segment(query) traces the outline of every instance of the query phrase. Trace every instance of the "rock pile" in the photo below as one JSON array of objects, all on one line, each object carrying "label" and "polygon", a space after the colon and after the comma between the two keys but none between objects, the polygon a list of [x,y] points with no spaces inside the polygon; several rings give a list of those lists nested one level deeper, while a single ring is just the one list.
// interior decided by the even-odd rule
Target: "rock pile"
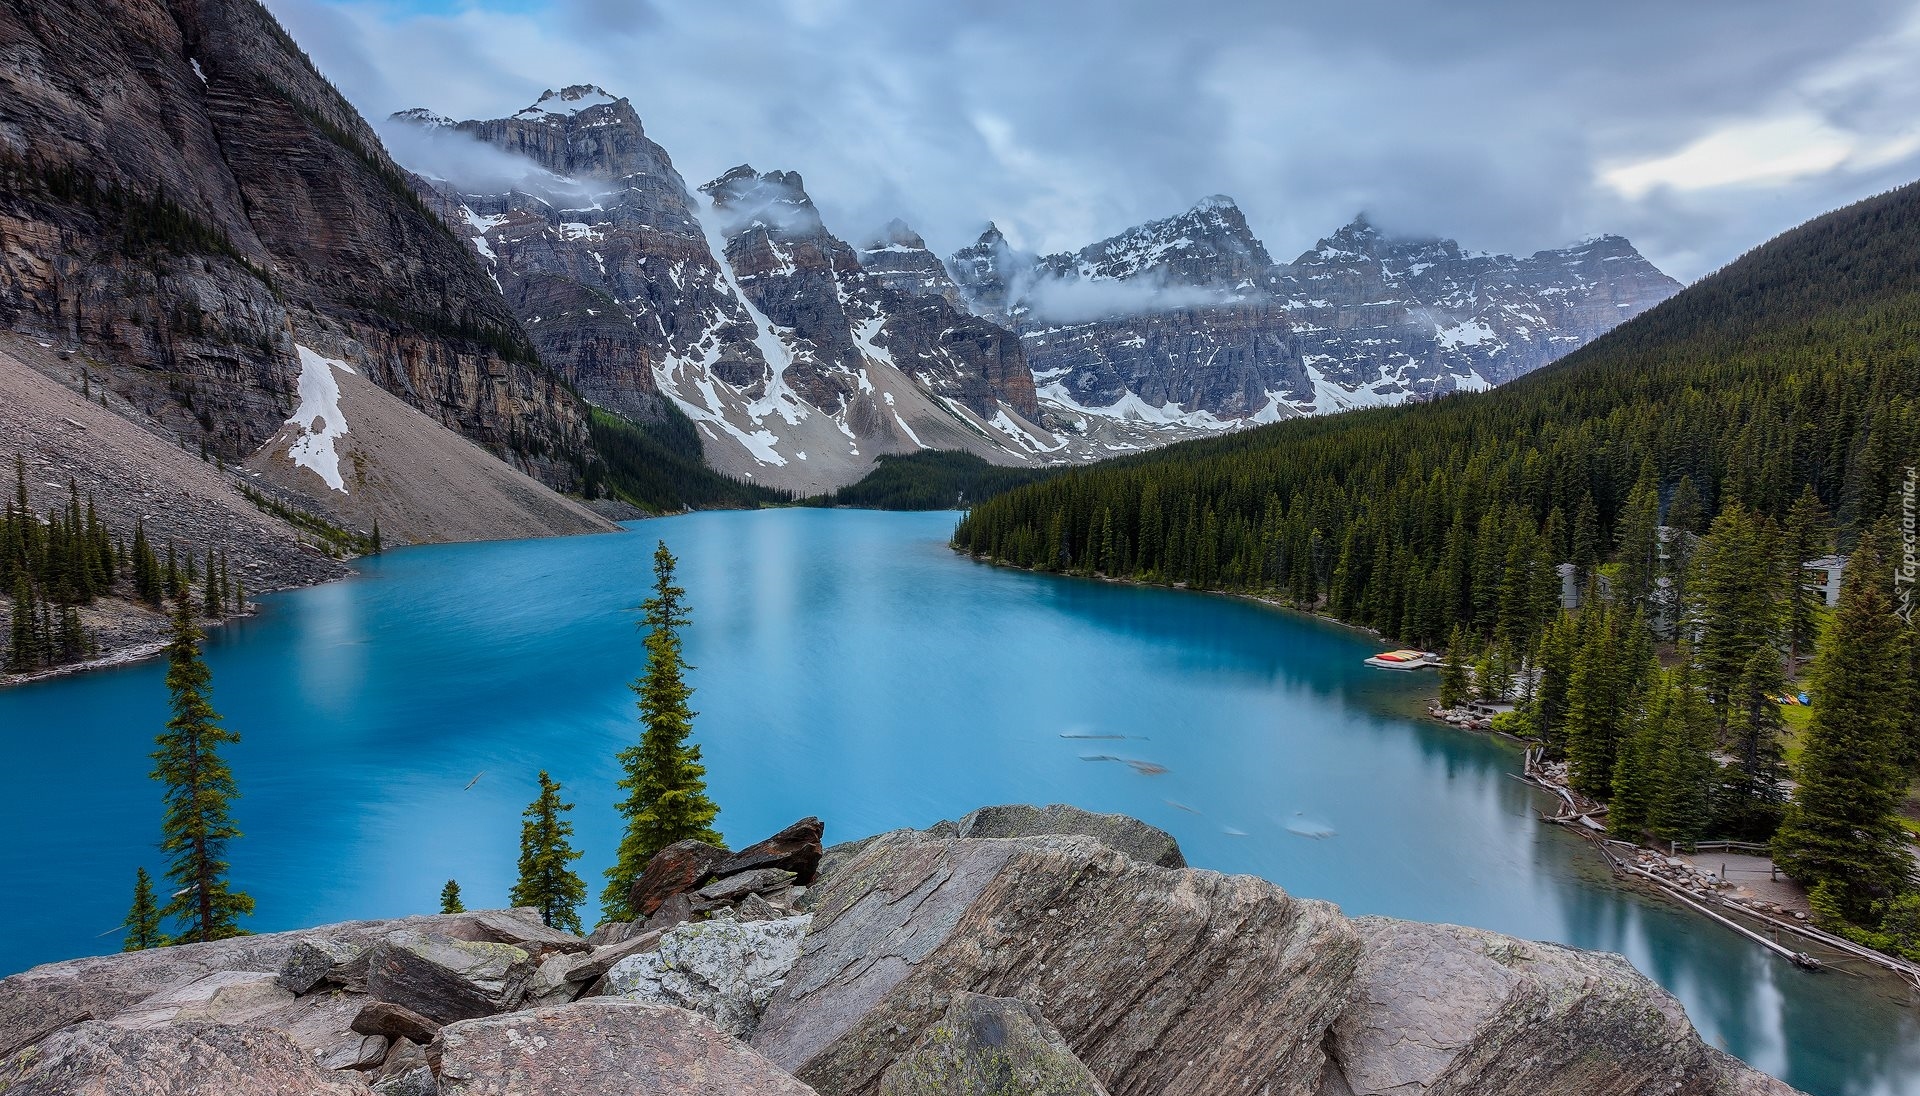
[{"label": "rock pile", "polygon": [[550,930],[525,909],[359,923],[50,965],[0,981],[0,1090],[14,1096],[80,1092],[164,1096],[268,1092],[293,1096],[626,1096],[630,1095],[907,1096],[1014,1092],[1062,1096],[1137,1096],[1260,1092],[1283,1096],[1513,1096],[1574,1091],[1633,1096],[1790,1096],[1793,1091],[1703,1044],[1674,1000],[1618,958],[1462,928],[1343,916],[1329,903],[1294,898],[1267,881],[1182,867],[1172,838],[1142,822],[1065,807],[1010,807],[823,851],[814,818],[739,853],[688,843],[662,851],[633,888],[642,922],[603,925],[588,939]]}]

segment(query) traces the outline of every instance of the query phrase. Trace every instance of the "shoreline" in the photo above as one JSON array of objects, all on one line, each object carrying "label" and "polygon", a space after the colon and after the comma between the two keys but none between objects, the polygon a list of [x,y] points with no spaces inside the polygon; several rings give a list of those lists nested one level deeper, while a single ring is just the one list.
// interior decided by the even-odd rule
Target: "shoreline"
[{"label": "shoreline", "polygon": [[[1590,816],[1604,811],[1606,804],[1596,804],[1583,811],[1565,786],[1552,784],[1535,774],[1531,756],[1536,744],[1504,732],[1478,728],[1443,718],[1434,699],[1422,707],[1426,719],[1450,729],[1501,740],[1524,750],[1523,772],[1509,774],[1515,779],[1552,794],[1565,803],[1566,817],[1552,817],[1540,811],[1538,820],[1567,828],[1598,848],[1616,888],[1665,899],[1750,937],[1806,970],[1800,959],[1810,959],[1813,970],[1828,966],[1859,978],[1862,974],[1801,954],[1798,958],[1788,949],[1702,904],[1710,900],[1732,912],[1761,922],[1777,936],[1782,931],[1792,932],[1826,951],[1878,967],[1877,974],[1910,989],[1908,1005],[1920,1008],[1920,965],[1831,935],[1807,922],[1780,919],[1742,903],[1730,902],[1720,894],[1687,896],[1683,888],[1643,869],[1620,861],[1604,844],[1611,842],[1658,857],[1657,851],[1609,837]],[[1016,566],[974,556],[949,543],[949,548],[963,557],[985,565],[1057,578],[1088,579],[1110,584],[1227,596],[1331,624],[1386,643],[1394,641],[1378,630],[1338,620],[1322,612],[1251,592],[1191,589],[1183,584],[1162,584],[1108,576],[1063,574]]]}]

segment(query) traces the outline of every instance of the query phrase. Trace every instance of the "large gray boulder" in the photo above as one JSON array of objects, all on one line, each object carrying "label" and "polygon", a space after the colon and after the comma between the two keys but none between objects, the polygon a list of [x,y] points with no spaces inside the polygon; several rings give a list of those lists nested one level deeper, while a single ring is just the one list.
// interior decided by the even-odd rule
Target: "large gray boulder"
[{"label": "large gray boulder", "polygon": [[1262,879],[1148,865],[1083,836],[990,840],[942,838],[905,831],[885,835],[824,879],[802,954],[762,1019],[752,1045],[828,1096],[875,1094],[885,1067],[910,1050],[962,992],[1021,998],[1038,1006],[1080,1058],[1116,1095],[1213,1096],[1226,1091],[1313,1096],[1325,1064],[1323,1038],[1342,1008],[1361,942],[1347,921],[1328,903],[1296,899]]},{"label": "large gray boulder", "polygon": [[880,1096],[1105,1096],[1105,1090],[1038,1009],[1023,1000],[958,993],[944,1016],[922,1034],[918,1043],[881,1075]]},{"label": "large gray boulder", "polygon": [[1703,1044],[1676,1000],[1633,968],[1622,956],[1525,941],[1477,929],[1368,918],[1353,921],[1364,945],[1349,1004],[1333,1028],[1331,1049],[1339,1084],[1355,1096],[1537,1096],[1542,1093],[1601,1093],[1618,1096],[1772,1096],[1794,1090]]},{"label": "large gray boulder", "polygon": [[699,1015],[676,1008],[634,1001],[596,998],[560,1006],[453,1024],[443,1030],[440,1092],[446,1096],[621,1096],[814,1096],[812,1090]]},{"label": "large gray boulder", "polygon": [[374,999],[400,1005],[440,1024],[508,1011],[518,1007],[537,966],[528,952],[512,944],[461,940],[431,932],[406,931],[393,933],[374,947],[369,964],[368,991]]},{"label": "large gray boulder", "polygon": [[812,919],[807,916],[740,922],[724,915],[716,919],[682,925],[663,934],[656,948],[621,959],[607,972],[604,993],[609,996],[675,1006],[700,1013],[737,1038],[751,1038],[765,1008],[800,955],[802,940]]},{"label": "large gray boulder", "polygon": [[0,1091],[10,1096],[233,1096],[241,1093],[268,1096],[365,1096],[366,1087],[349,1075],[329,1074],[282,1034],[258,1028],[186,1021],[163,1027],[126,1029],[93,1020],[70,1026],[0,1060]]},{"label": "large gray boulder", "polygon": [[980,807],[952,823],[954,836],[965,838],[1009,838],[1048,835],[1082,835],[1096,838],[1108,846],[1142,862],[1169,868],[1182,868],[1188,866],[1176,840],[1164,830],[1126,815],[1093,812],[1069,805],[1054,804],[1039,808],[1025,803]]}]

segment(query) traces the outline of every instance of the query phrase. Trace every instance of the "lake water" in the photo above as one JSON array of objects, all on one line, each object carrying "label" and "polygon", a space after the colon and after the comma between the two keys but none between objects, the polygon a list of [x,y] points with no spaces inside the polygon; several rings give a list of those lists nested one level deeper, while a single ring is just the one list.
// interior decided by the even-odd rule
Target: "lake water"
[{"label": "lake water", "polygon": [[[1517,750],[1409,716],[1435,681],[1362,667],[1377,646],[1349,630],[1239,600],[1029,575],[969,563],[944,547],[953,515],[791,510],[701,514],[647,522],[622,535],[407,549],[362,562],[362,578],[264,599],[260,616],[218,631],[208,646],[217,706],[245,739],[229,753],[242,792],[232,878],[259,901],[256,931],[433,911],[444,880],[458,878],[470,906],[503,904],[516,867],[518,823],[542,767],[566,785],[591,894],[616,845],[614,752],[638,734],[628,683],[643,667],[636,619],[657,537],[677,552],[695,616],[688,638],[699,737],[728,841],[751,842],[808,813],[825,819],[829,842],[935,821],[990,802],[1064,802],[1141,817],[1174,832],[1194,866],[1257,874],[1355,913],[1454,922],[1623,953],[1678,996],[1708,1040],[1818,1096],[1920,1094],[1920,1014],[1897,983],[1797,971],[1699,917],[1615,888],[1588,845],[1535,819],[1536,794],[1515,780]],[[147,755],[166,714],[162,665],[153,663],[1,691],[0,874],[12,897],[0,919],[0,972],[116,947],[137,864],[156,870],[159,803]]]}]

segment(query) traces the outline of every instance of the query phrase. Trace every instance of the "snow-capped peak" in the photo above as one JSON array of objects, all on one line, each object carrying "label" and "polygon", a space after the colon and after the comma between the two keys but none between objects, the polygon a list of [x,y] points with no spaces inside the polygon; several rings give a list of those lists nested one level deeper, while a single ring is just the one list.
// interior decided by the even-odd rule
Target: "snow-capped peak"
[{"label": "snow-capped peak", "polygon": [[393,113],[391,120],[408,122],[429,129],[454,128],[457,124],[454,120],[423,107],[417,107]]},{"label": "snow-capped peak", "polygon": [[574,85],[558,90],[547,90],[533,104],[517,113],[514,117],[523,120],[534,120],[549,116],[570,116],[593,107],[612,105],[620,100],[596,85]]}]

